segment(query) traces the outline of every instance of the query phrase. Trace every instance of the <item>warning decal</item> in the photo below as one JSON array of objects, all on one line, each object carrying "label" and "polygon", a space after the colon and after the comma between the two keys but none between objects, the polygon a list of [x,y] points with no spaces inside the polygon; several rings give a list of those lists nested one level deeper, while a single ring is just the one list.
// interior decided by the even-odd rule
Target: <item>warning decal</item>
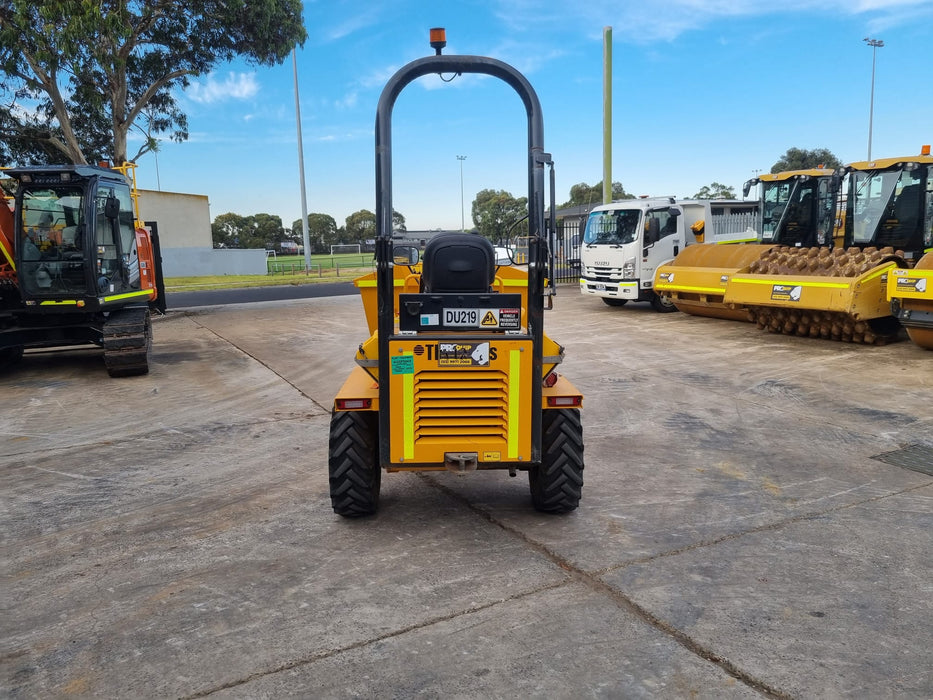
[{"label": "warning decal", "polygon": [[491,309],[486,311],[486,313],[481,321],[481,326],[491,326],[496,327],[499,325],[498,314],[498,309],[495,310]]}]

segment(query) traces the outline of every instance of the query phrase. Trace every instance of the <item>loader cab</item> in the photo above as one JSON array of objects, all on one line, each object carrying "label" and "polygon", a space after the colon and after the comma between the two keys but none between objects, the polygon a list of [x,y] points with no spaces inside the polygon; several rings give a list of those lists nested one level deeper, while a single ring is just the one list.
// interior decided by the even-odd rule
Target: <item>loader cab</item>
[{"label": "loader cab", "polygon": [[51,309],[69,305],[95,311],[109,300],[139,287],[139,269],[133,208],[129,184],[123,176],[111,170],[94,166],[59,166],[54,167],[12,169],[7,173],[18,181],[15,197],[14,225],[16,233],[15,252],[21,296],[26,303]]},{"label": "loader cab", "polygon": [[906,260],[915,260],[922,256],[924,249],[933,246],[933,159],[928,155],[913,160],[894,160],[850,165],[845,235],[845,247],[892,247],[896,250],[903,250]]},{"label": "loader cab", "polygon": [[832,245],[838,182],[838,178],[831,170],[816,169],[816,172],[799,171],[763,176],[758,180],[761,187],[761,238],[763,243],[776,243],[796,247],[807,247]]}]

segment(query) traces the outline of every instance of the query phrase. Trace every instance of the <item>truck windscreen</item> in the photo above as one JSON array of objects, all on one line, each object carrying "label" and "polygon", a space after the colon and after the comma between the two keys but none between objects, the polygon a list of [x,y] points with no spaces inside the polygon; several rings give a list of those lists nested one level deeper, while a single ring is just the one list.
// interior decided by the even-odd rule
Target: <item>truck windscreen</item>
[{"label": "truck windscreen", "polygon": [[621,210],[598,211],[592,212],[588,218],[583,239],[585,244],[590,245],[598,244],[619,245],[631,243],[636,240],[642,210],[636,209],[619,209]]}]

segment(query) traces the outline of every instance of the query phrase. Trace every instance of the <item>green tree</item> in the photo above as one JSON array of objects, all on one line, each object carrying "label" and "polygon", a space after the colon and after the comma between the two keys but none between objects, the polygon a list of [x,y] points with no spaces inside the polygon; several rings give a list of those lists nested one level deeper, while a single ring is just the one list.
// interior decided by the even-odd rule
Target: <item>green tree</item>
[{"label": "green tree", "polygon": [[[570,199],[558,208],[563,209],[583,205],[597,205],[602,204],[603,191],[603,182],[601,181],[596,184],[591,186],[586,183],[579,183],[571,187],[570,192]],[[620,182],[612,182],[612,200],[615,201],[629,199],[634,199],[634,195],[627,193]]]},{"label": "green tree", "polygon": [[[318,213],[310,213],[308,217],[310,251],[314,253],[329,253],[331,245],[338,243],[338,228],[334,219],[330,215]],[[302,244],[303,236],[303,228],[300,218],[293,223],[291,239]]]},{"label": "green tree", "polygon": [[393,231],[403,232],[407,231],[406,223],[405,222],[405,218],[402,214],[398,212],[393,210]]},{"label": "green tree", "polygon": [[267,214],[258,214],[247,216],[243,216],[233,213],[226,213],[215,218],[211,226],[213,243],[215,248],[221,248],[274,249],[275,245],[285,239],[285,231],[279,216]]},{"label": "green tree", "polygon": [[480,235],[485,237],[495,243],[501,242],[505,237],[527,235],[527,226],[519,226],[512,230],[514,225],[527,215],[527,197],[514,198],[509,192],[502,190],[485,189],[478,192],[472,204],[471,213],[472,219]]},{"label": "green tree", "polygon": [[840,167],[843,163],[828,149],[822,148],[810,150],[795,148],[789,148],[786,152],[771,168],[770,173],[776,173],[794,170],[800,170],[816,168],[821,165],[828,169]]},{"label": "green tree", "polygon": [[376,228],[376,215],[371,211],[364,209],[353,213],[346,217],[342,243],[358,243],[363,244],[367,240],[375,238]]},{"label": "green tree", "polygon": [[[115,162],[134,160],[157,147],[156,135],[165,134],[178,142],[187,139],[187,119],[174,95],[192,79],[210,72],[216,65],[240,57],[254,65],[272,66],[282,62],[295,45],[306,40],[300,0],[41,0],[4,0],[0,7],[0,149],[7,162],[23,162],[41,154],[54,154],[59,161],[86,163],[89,157],[109,157]],[[143,143],[132,159],[127,156],[127,134],[134,127],[144,135]]]},{"label": "green tree", "polygon": [[710,185],[706,185],[701,188],[699,192],[692,196],[693,199],[735,199],[736,195],[734,189],[730,186],[714,181]]}]

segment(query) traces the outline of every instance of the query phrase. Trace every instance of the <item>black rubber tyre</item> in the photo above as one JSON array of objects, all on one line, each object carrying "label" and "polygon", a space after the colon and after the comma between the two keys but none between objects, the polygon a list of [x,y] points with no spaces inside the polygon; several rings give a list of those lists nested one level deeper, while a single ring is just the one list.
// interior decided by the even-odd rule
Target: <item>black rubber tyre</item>
[{"label": "black rubber tyre", "polygon": [[628,299],[622,299],[614,298],[602,297],[602,302],[609,306],[616,307],[624,306],[627,303]]},{"label": "black rubber tyre", "polygon": [[14,346],[0,349],[0,369],[2,369],[17,363],[22,359],[24,352],[23,346]]},{"label": "black rubber tyre", "polygon": [[329,480],[331,500],[334,512],[344,517],[357,517],[375,513],[378,507],[381,479],[381,471],[378,461],[378,414],[370,411],[344,411],[332,413],[329,441]]},{"label": "black rubber tyre", "polygon": [[123,377],[148,374],[152,350],[152,331],[151,314],[148,308],[131,308],[118,310],[111,313],[104,325],[103,336],[104,359],[107,370],[111,377]]},{"label": "black rubber tyre", "polygon": [[542,423],[542,465],[529,469],[529,480],[533,506],[540,511],[550,513],[566,513],[577,508],[582,494],[584,462],[583,457],[584,444],[581,417],[578,409],[543,410]]},{"label": "black rubber tyre", "polygon": [[678,311],[672,300],[668,297],[664,297],[656,293],[652,293],[650,304],[655,311],[659,313],[668,313]]}]

